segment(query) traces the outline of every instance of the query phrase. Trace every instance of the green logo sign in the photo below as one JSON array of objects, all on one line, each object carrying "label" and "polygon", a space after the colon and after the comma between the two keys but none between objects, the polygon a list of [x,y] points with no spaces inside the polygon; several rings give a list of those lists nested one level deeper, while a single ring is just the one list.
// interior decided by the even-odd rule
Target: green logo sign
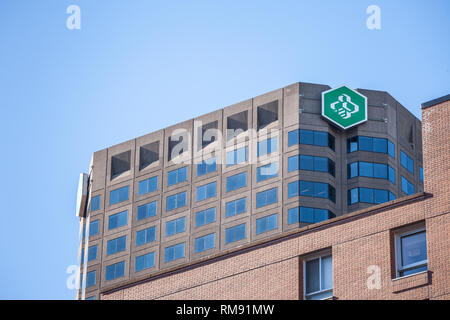
[{"label": "green logo sign", "polygon": [[367,98],[356,91],[344,85],[324,92],[322,94],[322,116],[345,130],[361,123],[367,121]]}]

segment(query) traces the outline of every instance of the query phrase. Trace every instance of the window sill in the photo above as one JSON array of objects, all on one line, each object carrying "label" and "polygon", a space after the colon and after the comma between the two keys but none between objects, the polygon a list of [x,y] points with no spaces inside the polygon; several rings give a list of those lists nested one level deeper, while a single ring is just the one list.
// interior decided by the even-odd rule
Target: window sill
[{"label": "window sill", "polygon": [[429,272],[427,271],[423,271],[418,273],[406,276],[393,279],[392,280],[392,293],[396,293],[422,286],[429,284]]}]

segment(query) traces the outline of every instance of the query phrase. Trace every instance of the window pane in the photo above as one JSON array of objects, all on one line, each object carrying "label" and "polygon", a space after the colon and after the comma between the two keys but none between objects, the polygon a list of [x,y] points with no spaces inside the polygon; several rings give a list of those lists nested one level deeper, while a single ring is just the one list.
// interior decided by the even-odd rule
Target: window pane
[{"label": "window pane", "polygon": [[376,152],[383,153],[387,153],[387,141],[386,139],[378,138],[373,138],[373,151]]},{"label": "window pane", "polygon": [[296,181],[288,184],[288,198],[294,197],[299,195],[299,187],[300,181]]},{"label": "window pane", "polygon": [[388,166],[388,173],[389,179],[394,185],[396,182],[396,175],[395,171],[392,167]]},{"label": "window pane", "polygon": [[388,141],[388,153],[391,157],[395,158],[395,146],[392,142]]},{"label": "window pane", "polygon": [[300,181],[300,195],[303,196],[313,196],[314,192],[314,183],[309,181]]},{"label": "window pane", "polygon": [[328,184],[315,182],[314,185],[314,196],[317,197],[324,198],[328,198]]},{"label": "window pane", "polygon": [[361,136],[359,137],[358,138],[359,146],[359,150],[364,151],[373,151],[373,139],[370,137],[365,137]]},{"label": "window pane", "polygon": [[332,289],[333,285],[333,281],[332,262],[332,258],[330,254],[329,256],[323,257],[322,256],[321,263],[322,263],[321,270],[321,279],[322,277],[321,286],[322,284],[321,290],[323,290]]},{"label": "window pane", "polygon": [[[89,229],[89,236],[93,236],[98,234],[99,232],[99,220],[95,220],[97,221],[90,222]],[[83,234],[84,236],[84,233]]]},{"label": "window pane", "polygon": [[92,196],[91,203],[91,211],[95,211],[100,209],[100,195],[97,196],[93,197]]},{"label": "window pane", "polygon": [[347,140],[347,152],[349,153],[354,152],[358,150],[358,139],[357,137],[353,137]]},{"label": "window pane", "polygon": [[388,191],[386,190],[382,190],[374,189],[374,202],[375,204],[379,204],[384,203],[388,201]]},{"label": "window pane", "polygon": [[310,293],[315,292],[320,290],[319,267],[319,259],[314,259],[316,260],[307,261],[306,264],[306,277],[305,275],[306,281],[306,294]]},{"label": "window pane", "polygon": [[323,146],[328,146],[328,132],[324,132],[314,131],[314,145]]},{"label": "window pane", "polygon": [[312,156],[301,155],[300,158],[300,169],[303,170],[314,170],[314,161]]},{"label": "window pane", "polygon": [[288,133],[288,147],[295,145],[299,143],[299,130],[295,130]]},{"label": "window pane", "polygon": [[314,223],[314,210],[313,208],[301,207],[300,210],[300,222],[307,223]]},{"label": "window pane", "polygon": [[351,178],[358,176],[358,162],[354,162],[349,165],[349,168],[348,177]]},{"label": "window pane", "polygon": [[308,144],[313,145],[314,143],[314,135],[313,131],[307,130],[300,130],[300,143],[303,144]]},{"label": "window pane", "polygon": [[315,171],[328,172],[328,158],[322,157],[314,157],[314,169]]},{"label": "window pane", "polygon": [[288,210],[288,225],[299,222],[299,207],[295,207]]},{"label": "window pane", "polygon": [[329,215],[328,210],[322,209],[314,209],[314,223],[320,222],[329,219]]},{"label": "window pane", "polygon": [[402,265],[405,266],[416,263],[422,261],[427,260],[426,241],[426,235],[425,230],[421,232],[401,237],[401,247],[402,261]]},{"label": "window pane", "polygon": [[374,203],[373,192],[373,190],[368,188],[361,188],[359,189],[360,195],[360,200],[361,202],[370,203]]},{"label": "window pane", "polygon": [[374,163],[373,166],[374,173],[374,177],[377,178],[387,179],[387,165],[385,164]]},{"label": "window pane", "polygon": [[359,162],[359,174],[360,176],[369,177],[373,177],[373,165],[372,163],[364,162]]},{"label": "window pane", "polygon": [[358,202],[359,201],[358,196],[359,189],[357,188],[353,188],[355,189],[351,189],[349,193],[349,204],[353,204]]},{"label": "window pane", "polygon": [[289,159],[288,160],[288,172],[292,172],[293,171],[298,170],[299,166],[299,160],[298,155],[287,158]]}]

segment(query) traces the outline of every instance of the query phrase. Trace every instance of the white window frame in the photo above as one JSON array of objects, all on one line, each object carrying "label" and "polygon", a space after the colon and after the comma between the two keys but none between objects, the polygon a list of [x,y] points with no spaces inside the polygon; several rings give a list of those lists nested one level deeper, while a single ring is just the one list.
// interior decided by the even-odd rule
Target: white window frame
[{"label": "white window frame", "polygon": [[[325,300],[329,299],[333,297],[334,285],[334,268],[332,252],[330,251],[324,251],[326,252],[322,252],[306,257],[303,261],[303,299],[305,300],[309,300],[308,297],[312,297],[316,295],[328,292],[332,293],[331,294],[330,296],[322,299],[320,300]],[[322,270],[322,265],[321,261],[323,257],[328,257],[326,256],[331,256],[332,262],[332,288],[330,289],[321,290],[310,293],[306,293],[306,263],[310,261],[315,260],[319,258],[319,287],[322,287],[322,276],[321,278]]]},{"label": "white window frame", "polygon": [[[412,274],[404,276],[400,273],[410,269],[419,267],[423,266],[427,266],[428,270],[428,249],[427,252],[427,259],[405,266],[402,265],[402,259],[401,237],[407,236],[418,233],[425,232],[425,238],[426,236],[426,230],[425,226],[416,226],[400,230],[395,233],[395,256],[396,278],[399,278],[414,275]],[[417,273],[424,272],[422,271],[418,271]]]}]

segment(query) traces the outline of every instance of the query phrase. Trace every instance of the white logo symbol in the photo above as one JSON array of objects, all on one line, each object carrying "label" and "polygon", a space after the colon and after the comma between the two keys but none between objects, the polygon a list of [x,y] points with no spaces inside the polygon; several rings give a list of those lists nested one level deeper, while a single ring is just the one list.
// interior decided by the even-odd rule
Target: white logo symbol
[{"label": "white logo symbol", "polygon": [[[359,111],[359,106],[353,103],[348,95],[344,94],[343,94],[338,97],[338,101],[335,102],[330,105],[331,109],[338,113],[341,118],[346,119],[350,118],[352,114],[353,114]],[[340,105],[337,108],[336,105]]]}]

